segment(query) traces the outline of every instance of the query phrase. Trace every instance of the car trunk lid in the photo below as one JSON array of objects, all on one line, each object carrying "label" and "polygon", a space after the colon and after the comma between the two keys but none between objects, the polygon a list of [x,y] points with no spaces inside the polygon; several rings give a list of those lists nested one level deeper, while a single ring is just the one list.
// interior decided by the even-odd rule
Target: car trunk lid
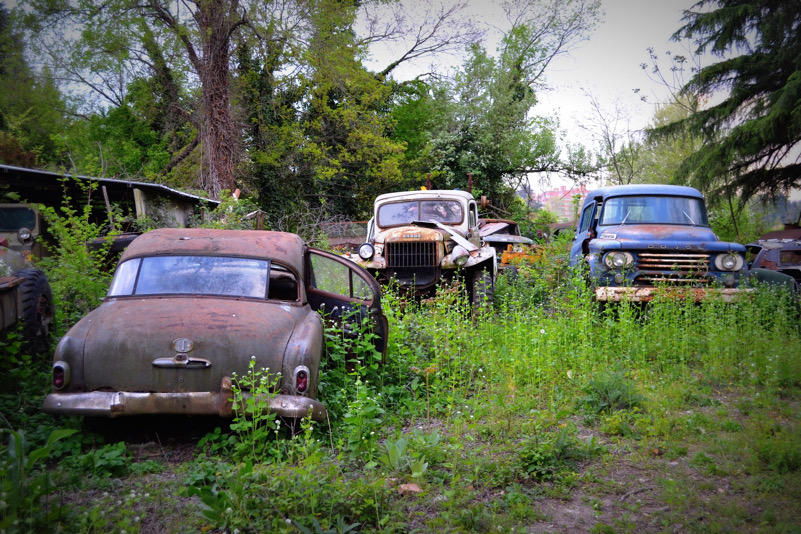
[{"label": "car trunk lid", "polygon": [[114,298],[104,303],[105,313],[96,315],[86,338],[84,362],[86,386],[88,390],[176,392],[181,391],[216,391],[225,376],[246,374],[251,357],[255,357],[257,368],[267,367],[276,371],[281,370],[285,347],[297,321],[291,306],[275,305],[256,300],[192,297]]}]

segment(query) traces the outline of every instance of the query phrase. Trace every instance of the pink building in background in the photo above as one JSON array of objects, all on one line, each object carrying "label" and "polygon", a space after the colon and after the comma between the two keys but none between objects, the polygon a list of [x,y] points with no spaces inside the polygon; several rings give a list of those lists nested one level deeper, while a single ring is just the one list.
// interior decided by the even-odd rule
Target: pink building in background
[{"label": "pink building in background", "polygon": [[580,199],[577,205],[581,206],[589,190],[584,185],[571,187],[562,186],[558,188],[533,194],[531,199],[541,204],[550,211],[556,214],[560,222],[574,222],[575,214],[574,202],[573,199],[575,195],[579,195]]}]

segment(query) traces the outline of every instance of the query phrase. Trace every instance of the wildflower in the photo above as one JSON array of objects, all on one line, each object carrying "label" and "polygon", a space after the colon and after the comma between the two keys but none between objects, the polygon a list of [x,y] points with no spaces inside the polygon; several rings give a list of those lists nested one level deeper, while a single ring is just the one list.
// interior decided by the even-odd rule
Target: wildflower
[{"label": "wildflower", "polygon": [[252,355],[251,358],[251,360],[255,360],[256,359],[255,355]]},{"label": "wildflower", "polygon": [[546,333],[545,330],[546,329],[541,329],[540,332],[540,334],[544,334]]}]

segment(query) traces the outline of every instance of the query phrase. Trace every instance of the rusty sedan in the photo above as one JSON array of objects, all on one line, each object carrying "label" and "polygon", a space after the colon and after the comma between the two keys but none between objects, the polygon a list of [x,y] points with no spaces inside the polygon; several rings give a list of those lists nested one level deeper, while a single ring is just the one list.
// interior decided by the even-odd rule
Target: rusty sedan
[{"label": "rusty sedan", "polygon": [[298,235],[278,232],[195,229],[159,229],[136,238],[122,255],[105,300],[67,333],[56,348],[52,370],[52,393],[45,398],[44,411],[55,414],[114,417],[140,414],[233,415],[233,382],[247,372],[252,358],[258,369],[269,369],[277,385],[265,408],[281,417],[298,418],[310,415],[316,421],[326,420],[327,410],[317,398],[319,369],[324,352],[324,317],[333,321],[364,319],[373,325],[376,349],[385,355],[387,323],[380,306],[380,286],[364,269],[338,256],[307,247]]}]

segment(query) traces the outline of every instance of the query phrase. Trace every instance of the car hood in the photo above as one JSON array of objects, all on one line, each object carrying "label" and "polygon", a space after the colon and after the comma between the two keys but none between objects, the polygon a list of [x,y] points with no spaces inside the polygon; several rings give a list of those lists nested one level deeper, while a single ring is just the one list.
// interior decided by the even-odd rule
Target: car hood
[{"label": "car hood", "polygon": [[[222,377],[246,374],[250,359],[255,356],[257,368],[267,367],[277,371],[281,369],[286,345],[304,308],[240,299],[192,297],[109,299],[92,314],[86,333],[83,365],[85,384],[88,390],[106,389],[124,391],[213,391],[219,389]],[[181,338],[191,340],[192,349],[175,350],[172,343]]]},{"label": "car hood", "polygon": [[736,243],[720,242],[710,228],[675,225],[639,224],[608,226],[599,227],[598,238],[594,240],[594,245],[603,250],[622,249],[626,250],[649,249],[684,250],[697,250],[713,252],[730,251],[745,252],[744,246]]}]

